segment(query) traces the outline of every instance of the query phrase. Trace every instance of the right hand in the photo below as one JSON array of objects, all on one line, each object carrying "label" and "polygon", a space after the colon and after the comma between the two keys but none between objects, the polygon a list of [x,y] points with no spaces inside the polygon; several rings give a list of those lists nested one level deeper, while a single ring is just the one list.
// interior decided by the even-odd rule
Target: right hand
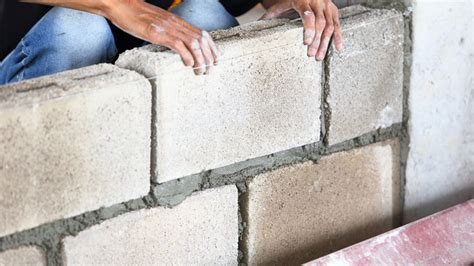
[{"label": "right hand", "polygon": [[206,32],[194,27],[181,18],[165,10],[140,0],[113,0],[103,11],[102,15],[109,19],[112,23],[129,34],[154,44],[162,45],[177,52],[186,66],[193,66],[196,75],[207,74],[211,66],[217,64],[218,58],[218,50],[210,35]]}]

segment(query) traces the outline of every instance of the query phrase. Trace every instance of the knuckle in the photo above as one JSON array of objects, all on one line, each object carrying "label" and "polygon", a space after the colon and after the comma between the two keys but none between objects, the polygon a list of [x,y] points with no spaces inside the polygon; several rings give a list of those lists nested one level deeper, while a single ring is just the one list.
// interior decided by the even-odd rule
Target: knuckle
[{"label": "knuckle", "polygon": [[179,48],[181,43],[183,43],[178,39],[175,39],[171,40],[171,45],[176,48]]},{"label": "knuckle", "polygon": [[330,24],[326,26],[326,30],[331,33],[333,33],[335,29],[333,24]]},{"label": "knuckle", "polygon": [[191,47],[196,41],[195,39],[191,37],[187,37],[184,41],[187,46]]},{"label": "knuckle", "polygon": [[326,20],[324,18],[320,17],[318,17],[316,21],[316,25],[319,27],[324,28],[326,24]]},{"label": "knuckle", "polygon": [[145,28],[145,35],[148,36],[152,36],[156,33],[155,26],[151,23],[149,23]]}]

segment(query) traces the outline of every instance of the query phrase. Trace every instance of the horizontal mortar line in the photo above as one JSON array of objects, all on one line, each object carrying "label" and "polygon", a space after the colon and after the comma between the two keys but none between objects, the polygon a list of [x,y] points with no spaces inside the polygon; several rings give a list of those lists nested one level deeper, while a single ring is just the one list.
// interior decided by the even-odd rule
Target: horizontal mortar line
[{"label": "horizontal mortar line", "polygon": [[[347,151],[357,148],[361,148],[373,144],[380,143],[387,140],[397,138],[401,139],[403,136],[402,127],[402,123],[397,123],[387,128],[370,132],[349,140],[326,147],[321,141],[316,142],[287,150],[251,159],[244,162],[240,162],[219,168],[206,171],[204,173],[215,171],[226,172],[225,168],[238,168],[238,170],[233,172],[229,171],[228,173],[216,175],[212,179],[222,179],[231,176],[239,175],[240,172],[245,171],[251,171],[251,168],[256,168],[261,167],[261,170],[253,174],[242,176],[235,183],[246,181],[247,178],[252,178],[257,175],[299,163],[303,163],[309,161],[319,161],[320,159],[335,153]],[[262,167],[260,166],[265,163],[270,164],[273,160],[269,158],[277,158],[284,159],[285,154],[293,155],[290,161],[269,167]],[[230,183],[226,183],[215,186],[209,186],[209,188],[213,188],[228,184]],[[304,150],[303,152],[299,152],[300,156],[295,155],[291,152],[293,151],[297,154],[300,149]],[[249,165],[246,167],[239,168],[238,165]],[[251,164],[252,160],[260,163]],[[263,162],[259,162],[261,159]]]},{"label": "horizontal mortar line", "polygon": [[[0,238],[0,252],[7,250],[29,245],[43,246],[44,243],[58,238],[62,239],[67,236],[73,236],[93,226],[114,218],[123,214],[146,208],[164,207],[152,202],[152,192],[146,196],[83,213],[75,216],[50,222],[36,227],[7,235]],[[293,159],[274,168],[263,168],[261,173],[267,172],[297,163],[301,163],[310,161],[312,156],[318,160],[324,156],[328,156],[334,153],[346,151],[356,148],[364,147],[373,144],[382,142],[391,139],[403,137],[402,127],[402,123],[397,123],[387,128],[373,131],[362,135],[350,140],[327,147],[322,147],[320,142],[316,142],[276,153],[248,160],[247,163],[253,161],[269,158],[278,157],[282,154],[301,149],[305,150],[300,154],[304,156],[296,156]],[[201,191],[226,185],[236,184],[245,180],[250,176],[245,176],[243,180],[237,180],[236,182],[213,185],[208,187],[204,186],[194,191]],[[237,171],[215,176],[214,179],[217,179],[236,174],[246,168]],[[205,171],[205,173],[232,167],[243,162],[211,170]],[[106,218],[101,218],[101,213],[109,213]],[[127,207],[134,204],[140,205],[134,208]],[[191,176],[187,176],[177,180],[185,179]],[[152,191],[154,187],[160,185],[152,185]],[[49,232],[47,237],[43,234]],[[174,180],[169,182],[178,181]]]}]

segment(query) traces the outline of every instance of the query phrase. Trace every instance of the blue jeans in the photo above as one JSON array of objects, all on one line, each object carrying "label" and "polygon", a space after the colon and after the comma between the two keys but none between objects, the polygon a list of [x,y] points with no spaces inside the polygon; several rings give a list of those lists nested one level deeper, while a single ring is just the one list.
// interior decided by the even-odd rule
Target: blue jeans
[{"label": "blue jeans", "polygon": [[[89,13],[65,8],[55,7],[50,10],[21,40],[17,46],[0,64],[0,85],[19,81],[100,63],[110,63],[117,54],[117,50],[111,28],[105,18]],[[218,0],[187,0],[171,11],[193,25],[207,31],[232,27],[238,25],[236,19],[225,10]]]}]

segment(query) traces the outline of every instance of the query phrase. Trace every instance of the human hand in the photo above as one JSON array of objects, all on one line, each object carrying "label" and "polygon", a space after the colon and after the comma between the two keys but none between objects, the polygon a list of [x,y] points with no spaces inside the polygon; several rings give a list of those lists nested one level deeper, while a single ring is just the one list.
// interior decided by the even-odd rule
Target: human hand
[{"label": "human hand", "polygon": [[181,18],[165,10],[140,0],[109,0],[109,4],[104,9],[102,15],[107,18],[115,25],[126,32],[136,37],[147,41],[151,43],[161,45],[171,49],[177,52],[186,66],[193,66],[196,75],[205,74],[209,73],[210,66],[218,64],[218,51],[216,46],[211,37],[207,32],[194,27]]},{"label": "human hand", "polygon": [[334,36],[334,40],[336,48],[339,52],[343,49],[341,28],[339,18],[339,11],[335,4],[330,0],[280,0],[268,8],[262,19],[269,19],[281,17],[288,14],[289,11],[293,10],[297,12],[302,19],[304,27],[304,44],[308,46],[308,50],[307,53],[309,57],[314,57],[319,61],[325,58],[331,37]]}]

